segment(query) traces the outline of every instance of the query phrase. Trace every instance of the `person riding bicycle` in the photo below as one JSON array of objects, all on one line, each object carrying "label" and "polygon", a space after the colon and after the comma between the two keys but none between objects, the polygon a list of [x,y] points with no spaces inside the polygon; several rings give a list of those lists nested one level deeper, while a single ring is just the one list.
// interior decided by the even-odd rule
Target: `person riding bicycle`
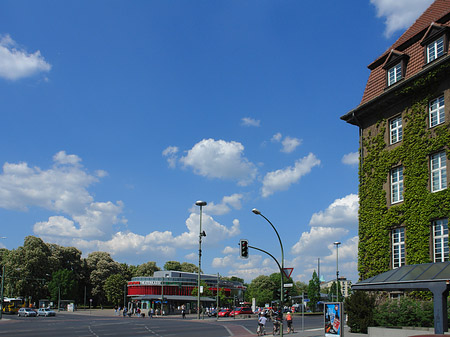
[{"label": "person riding bicycle", "polygon": [[294,332],[292,325],[292,315],[290,311],[288,311],[286,315],[287,327],[287,332],[289,333]]},{"label": "person riding bicycle", "polygon": [[258,327],[257,332],[260,336],[265,334],[265,325],[267,321],[267,319],[263,313],[259,318],[258,321]]},{"label": "person riding bicycle", "polygon": [[274,336],[277,332],[279,335],[280,331],[280,327],[283,319],[283,315],[281,311],[281,310],[276,311],[278,312],[274,312],[273,327],[273,334]]}]

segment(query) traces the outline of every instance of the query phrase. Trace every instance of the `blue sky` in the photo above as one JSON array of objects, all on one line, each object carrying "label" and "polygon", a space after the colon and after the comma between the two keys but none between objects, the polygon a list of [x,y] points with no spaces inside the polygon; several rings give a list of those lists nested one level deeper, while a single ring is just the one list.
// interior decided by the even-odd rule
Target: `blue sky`
[{"label": "blue sky", "polygon": [[5,1],[0,2],[0,144],[0,197],[1,247],[13,249],[23,244],[24,236],[35,235],[48,242],[79,248],[86,257],[90,251],[109,251],[116,261],[136,264],[154,260],[161,268],[168,259],[198,264],[199,209],[194,203],[201,199],[209,204],[203,208],[203,247],[202,268],[205,273],[240,276],[248,281],[261,274],[277,272],[274,262],[252,249],[248,260],[239,259],[238,244],[240,238],[280,258],[280,249],[275,233],[265,220],[250,211],[257,207],[277,228],[284,244],[286,267],[292,267],[294,280],[309,281],[320,257],[320,271],[326,281],[336,276],[336,250],[332,242],[339,241],[339,275],[357,281],[358,130],[338,118],[359,104],[369,73],[367,65],[385,51],[432,1],[428,0],[274,1]]}]

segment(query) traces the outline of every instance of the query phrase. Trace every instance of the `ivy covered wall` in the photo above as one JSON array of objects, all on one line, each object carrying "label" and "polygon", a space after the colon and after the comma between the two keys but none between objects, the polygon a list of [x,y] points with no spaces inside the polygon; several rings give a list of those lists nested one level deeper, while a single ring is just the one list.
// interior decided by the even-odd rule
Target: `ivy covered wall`
[{"label": "ivy covered wall", "polygon": [[[392,104],[385,105],[385,110],[371,115],[374,122],[367,121],[362,133],[361,145],[362,157],[360,165],[360,181],[359,196],[360,200],[359,219],[359,249],[358,266],[360,279],[365,279],[391,269],[391,229],[401,226],[405,226],[406,264],[415,264],[432,262],[431,222],[436,219],[450,217],[450,186],[445,190],[434,193],[430,193],[430,155],[438,151],[446,150],[448,159],[450,152],[450,89],[450,64],[447,63],[417,80],[408,86],[393,92],[392,96],[405,103],[392,108]],[[389,191],[390,169],[403,164],[404,187],[403,202],[391,205]],[[428,112],[428,104],[430,100],[439,97],[443,92],[445,96],[446,123],[429,129]],[[389,145],[388,138],[389,128],[388,119],[401,113],[403,125],[403,140],[396,146]],[[447,173],[450,165],[447,160]]]}]

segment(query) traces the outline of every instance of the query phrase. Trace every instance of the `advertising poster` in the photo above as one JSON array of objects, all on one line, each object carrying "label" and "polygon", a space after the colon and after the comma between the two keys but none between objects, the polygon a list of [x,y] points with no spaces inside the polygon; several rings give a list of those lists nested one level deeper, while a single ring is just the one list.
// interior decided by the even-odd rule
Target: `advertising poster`
[{"label": "advertising poster", "polygon": [[342,319],[343,308],[342,303],[338,303],[334,302],[335,303],[325,303],[324,312],[325,337],[334,337],[338,336],[341,337],[343,336]]}]

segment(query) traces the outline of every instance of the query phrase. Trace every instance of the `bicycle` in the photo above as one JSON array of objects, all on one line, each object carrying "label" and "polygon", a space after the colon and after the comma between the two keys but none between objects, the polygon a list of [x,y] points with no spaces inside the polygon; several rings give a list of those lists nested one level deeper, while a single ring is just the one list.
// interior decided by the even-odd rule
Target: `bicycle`
[{"label": "bicycle", "polygon": [[266,334],[265,330],[265,326],[264,325],[259,323],[257,329],[257,334],[258,336],[262,336]]}]

